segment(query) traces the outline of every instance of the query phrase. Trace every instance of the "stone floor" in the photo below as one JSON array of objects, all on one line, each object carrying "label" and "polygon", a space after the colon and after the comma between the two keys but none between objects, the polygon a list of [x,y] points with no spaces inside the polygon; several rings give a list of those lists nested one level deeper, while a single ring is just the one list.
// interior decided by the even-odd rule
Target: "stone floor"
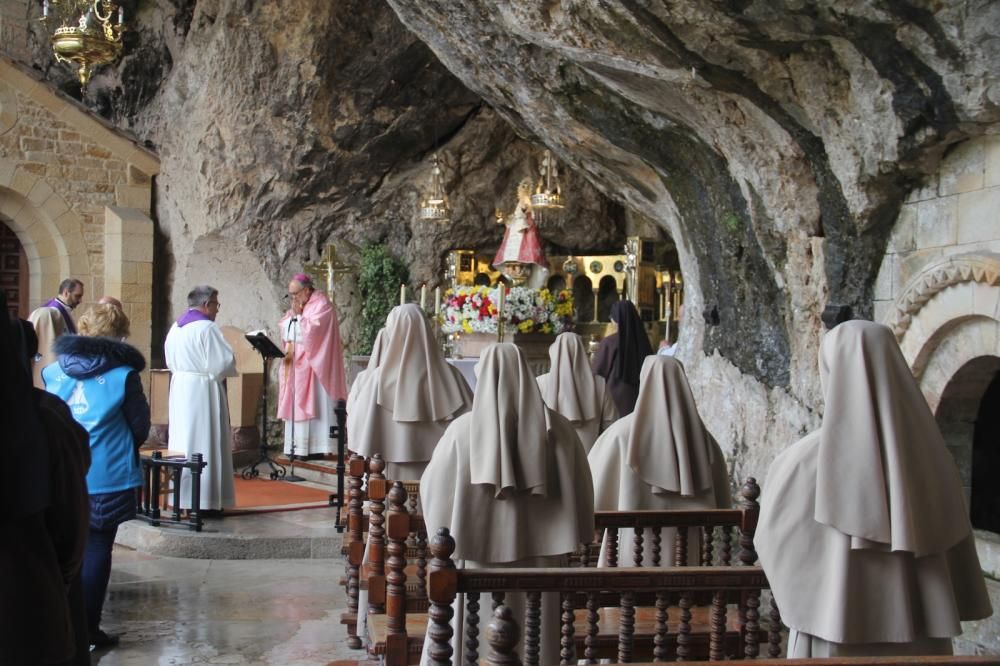
[{"label": "stone floor", "polygon": [[121,634],[121,643],[114,648],[92,652],[92,663],[104,666],[161,664],[326,665],[332,661],[359,659],[364,653],[346,648],[344,630],[337,619],[346,606],[346,594],[337,583],[344,570],[340,559],[283,559],[227,560],[184,559],[146,554],[116,546],[109,595],[105,606],[103,628],[111,634]]}]

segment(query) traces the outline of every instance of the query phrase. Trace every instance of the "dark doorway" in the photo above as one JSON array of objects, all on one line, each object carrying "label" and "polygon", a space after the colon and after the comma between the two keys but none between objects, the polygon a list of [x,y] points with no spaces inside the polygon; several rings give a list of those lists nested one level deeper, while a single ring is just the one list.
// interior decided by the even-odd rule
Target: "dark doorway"
[{"label": "dark doorway", "polygon": [[970,517],[974,528],[1000,533],[1000,486],[997,482],[997,476],[1000,472],[1000,371],[993,378],[982,397],[975,423],[972,452],[972,479]]},{"label": "dark doorway", "polygon": [[29,313],[28,304],[28,267],[27,258],[22,245],[16,234],[4,223],[0,221],[0,287],[6,295],[9,311],[12,316],[27,318]]}]

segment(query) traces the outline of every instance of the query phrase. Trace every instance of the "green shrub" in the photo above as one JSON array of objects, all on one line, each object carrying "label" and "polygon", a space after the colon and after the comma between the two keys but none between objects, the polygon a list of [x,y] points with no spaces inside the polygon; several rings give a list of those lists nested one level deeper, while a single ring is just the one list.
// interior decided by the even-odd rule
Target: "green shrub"
[{"label": "green shrub", "polygon": [[377,334],[384,325],[388,313],[399,301],[399,286],[408,282],[409,274],[407,266],[398,258],[389,253],[385,245],[380,243],[373,243],[362,246],[359,282],[359,289],[363,300],[359,350],[359,354],[370,354]]}]

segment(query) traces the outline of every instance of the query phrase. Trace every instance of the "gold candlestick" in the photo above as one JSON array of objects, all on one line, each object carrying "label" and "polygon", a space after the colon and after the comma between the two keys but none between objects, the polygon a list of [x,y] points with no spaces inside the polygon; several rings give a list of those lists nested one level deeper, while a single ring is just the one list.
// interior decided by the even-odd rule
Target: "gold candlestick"
[{"label": "gold candlestick", "polygon": [[502,282],[498,286],[499,290],[499,294],[497,312],[497,326],[498,342],[503,342],[504,334],[504,324],[505,322],[503,313],[505,298],[505,288]]}]

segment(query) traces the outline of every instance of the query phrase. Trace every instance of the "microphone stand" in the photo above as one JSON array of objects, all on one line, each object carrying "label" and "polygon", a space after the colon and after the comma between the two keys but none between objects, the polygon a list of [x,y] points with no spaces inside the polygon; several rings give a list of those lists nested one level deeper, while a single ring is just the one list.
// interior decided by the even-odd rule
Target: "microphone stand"
[{"label": "microphone stand", "polygon": [[293,316],[289,322],[288,333],[290,333],[294,324],[295,326],[295,335],[293,341],[293,346],[290,373],[291,389],[291,444],[289,457],[290,463],[289,474],[283,478],[284,481],[293,482],[301,482],[306,480],[295,474],[294,466],[296,457],[296,446],[295,442],[296,436],[295,408],[296,396],[296,378],[295,355],[295,345],[298,344],[299,337],[298,316]]}]

